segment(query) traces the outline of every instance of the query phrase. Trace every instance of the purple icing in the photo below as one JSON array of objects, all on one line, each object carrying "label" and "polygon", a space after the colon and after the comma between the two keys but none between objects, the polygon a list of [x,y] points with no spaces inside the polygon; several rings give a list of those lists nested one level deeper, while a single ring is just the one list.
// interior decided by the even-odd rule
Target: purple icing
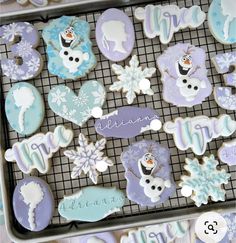
[{"label": "purple icing", "polygon": [[0,27],[0,38],[3,40],[4,44],[9,44],[14,43],[16,36],[20,36],[21,38],[20,42],[15,44],[11,44],[11,51],[15,57],[21,57],[23,63],[19,65],[14,59],[10,59],[4,58],[1,61],[1,65],[4,75],[14,80],[27,80],[32,78],[40,72],[42,68],[41,64],[42,60],[40,53],[34,49],[38,45],[39,41],[39,35],[38,31],[34,26],[29,23],[25,22],[20,22],[14,23],[8,25],[4,25]]},{"label": "purple icing", "polygon": [[124,60],[130,55],[133,49],[135,40],[134,29],[133,25],[130,19],[123,11],[113,8],[107,10],[101,15],[97,21],[96,28],[96,40],[99,48],[103,55],[110,60],[115,62]]},{"label": "purple icing", "polygon": [[236,165],[236,139],[229,142],[227,142],[223,143],[222,147],[219,149],[218,154],[220,160],[225,163],[229,165],[229,166]]},{"label": "purple icing", "polygon": [[[170,158],[170,150],[153,141],[142,140],[144,141],[137,142],[129,146],[121,155],[121,160],[125,168],[125,176],[127,180],[127,195],[129,199],[143,206],[154,206],[164,202],[172,195],[175,190],[175,185],[171,177],[170,172],[170,168],[169,164]],[[162,183],[153,184],[158,178],[164,182],[170,181],[168,186],[166,183],[164,187]],[[145,183],[145,187],[140,185],[141,181]],[[154,184],[155,187],[152,192],[151,188]],[[150,156],[153,156],[151,160],[151,163],[150,160]],[[148,162],[144,162],[145,158]],[[144,181],[147,177],[148,181]],[[158,192],[157,189],[161,191],[161,193]],[[159,199],[155,198],[159,195]],[[147,154],[149,157],[148,161],[147,158]],[[144,190],[147,189],[147,192]],[[149,163],[149,170],[148,168]]]},{"label": "purple icing", "polygon": [[207,77],[207,70],[205,64],[206,55],[204,50],[202,49],[186,43],[180,43],[176,45],[168,48],[162,55],[158,57],[157,62],[158,67],[162,75],[161,79],[163,83],[163,97],[166,102],[171,103],[177,106],[182,107],[191,107],[195,105],[200,104],[211,94],[212,90],[212,86]]},{"label": "purple icing", "polygon": [[105,137],[126,138],[131,138],[136,136],[145,131],[151,130],[150,125],[151,121],[156,120],[160,121],[159,115],[153,109],[148,108],[131,107],[127,106],[119,108],[115,111],[104,116],[97,120],[96,119],[95,126],[96,132]]},{"label": "purple icing", "polygon": [[[16,187],[14,191],[13,198],[13,207],[15,216],[18,222],[25,228],[31,231],[40,231],[48,226],[53,215],[54,207],[54,199],[51,190],[48,185],[42,179],[35,177],[27,177],[19,182]],[[27,188],[30,184],[37,185],[36,189],[31,192],[32,186]],[[36,194],[37,188],[40,189],[41,197],[37,196],[40,194]],[[30,223],[30,217],[33,221],[34,227]],[[39,203],[35,206],[32,204],[37,201]],[[34,210],[30,210],[30,205],[33,205],[31,208]],[[27,195],[26,191],[27,191],[29,196],[27,199]],[[27,190],[24,191],[23,189],[25,187]],[[26,193],[21,192],[23,191]]]},{"label": "purple icing", "polygon": [[79,238],[79,242],[82,243],[88,243],[88,240],[94,237],[99,239],[103,241],[105,242],[103,243],[116,243],[117,241],[115,237],[112,233],[107,232],[105,233],[100,233],[88,235],[82,236]]}]

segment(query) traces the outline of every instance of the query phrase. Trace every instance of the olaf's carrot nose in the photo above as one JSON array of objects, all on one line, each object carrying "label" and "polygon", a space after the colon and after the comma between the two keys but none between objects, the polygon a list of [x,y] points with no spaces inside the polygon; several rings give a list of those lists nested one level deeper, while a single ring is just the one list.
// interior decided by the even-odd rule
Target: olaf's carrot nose
[{"label": "olaf's carrot nose", "polygon": [[147,161],[147,164],[153,164],[153,160],[151,159]]},{"label": "olaf's carrot nose", "polygon": [[184,62],[184,64],[190,65],[188,64],[190,64],[190,60],[188,59],[187,58]]},{"label": "olaf's carrot nose", "polygon": [[66,34],[67,37],[72,38],[73,37],[71,32],[70,32]]}]

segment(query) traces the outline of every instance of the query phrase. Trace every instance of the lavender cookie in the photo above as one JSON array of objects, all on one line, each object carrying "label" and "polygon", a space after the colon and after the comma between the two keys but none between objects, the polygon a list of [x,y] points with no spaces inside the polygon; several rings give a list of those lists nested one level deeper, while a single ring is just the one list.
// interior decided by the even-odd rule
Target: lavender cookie
[{"label": "lavender cookie", "polygon": [[159,116],[155,111],[149,108],[145,108],[133,107],[125,106],[127,107],[122,107],[102,117],[95,122],[95,126],[96,132],[105,137],[126,138],[131,138],[136,136],[146,131],[152,130],[156,131],[160,129],[162,126]]},{"label": "lavender cookie", "polygon": [[79,242],[82,243],[117,243],[117,241],[115,237],[112,233],[108,232],[104,232],[106,233],[99,233],[95,234],[87,235],[80,237]]},{"label": "lavender cookie", "polygon": [[127,58],[131,53],[133,49],[135,40],[134,29],[133,25],[130,19],[123,11],[113,8],[112,8],[105,11],[99,18],[96,25],[96,40],[99,48],[103,55],[108,59],[116,62],[121,61]]},{"label": "lavender cookie", "polygon": [[233,140],[229,142],[224,142],[220,149],[218,151],[218,156],[221,161],[228,164],[229,166],[236,165],[236,139]]},{"label": "lavender cookie", "polygon": [[13,198],[13,207],[15,216],[18,222],[25,228],[31,231],[40,231],[47,227],[52,219],[54,208],[54,199],[51,190],[48,185],[42,179],[35,177],[27,177],[19,182],[16,187],[14,191]]},{"label": "lavender cookie", "polygon": [[210,82],[207,77],[207,70],[205,64],[206,55],[204,50],[187,43],[180,43],[176,45],[168,48],[162,55],[158,57],[157,62],[158,67],[162,75],[161,80],[163,84],[163,98],[166,102],[170,103],[179,107],[191,107],[200,104],[211,94],[212,90],[212,86]]},{"label": "lavender cookie", "polygon": [[170,168],[169,164],[170,158],[170,150],[153,141],[142,140],[144,141],[137,142],[129,146],[128,149],[121,154],[121,160],[125,168],[125,176],[127,180],[127,195],[129,199],[143,206],[154,206],[158,204],[162,203],[168,199],[173,193],[175,189],[175,185],[170,175]]}]

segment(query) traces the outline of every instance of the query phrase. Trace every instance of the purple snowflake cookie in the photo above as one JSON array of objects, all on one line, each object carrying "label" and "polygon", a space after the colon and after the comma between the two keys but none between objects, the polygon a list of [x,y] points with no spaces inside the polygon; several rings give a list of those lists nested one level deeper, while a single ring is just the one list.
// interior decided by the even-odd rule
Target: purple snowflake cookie
[{"label": "purple snowflake cookie", "polygon": [[18,222],[25,228],[31,231],[40,231],[47,227],[52,219],[54,208],[54,199],[51,190],[47,184],[41,179],[36,177],[27,177],[19,182],[16,187],[14,191],[13,198],[13,207],[15,216]]},{"label": "purple snowflake cookie", "polygon": [[134,143],[128,147],[128,149],[121,154],[121,160],[125,168],[125,176],[127,180],[127,195],[129,199],[143,206],[154,206],[164,202],[166,200],[172,195],[175,190],[175,185],[170,175],[170,168],[169,164],[170,158],[170,153],[169,149],[165,148],[155,141],[150,141],[144,140],[139,142]]},{"label": "purple snowflake cookie", "polygon": [[157,62],[158,67],[162,75],[161,80],[163,84],[163,98],[166,102],[170,103],[179,107],[191,107],[200,104],[211,94],[212,90],[212,86],[210,82],[207,77],[207,71],[205,63],[206,56],[205,51],[201,48],[196,47],[190,44],[184,43],[180,43],[176,45],[168,48],[162,55],[158,57]]}]

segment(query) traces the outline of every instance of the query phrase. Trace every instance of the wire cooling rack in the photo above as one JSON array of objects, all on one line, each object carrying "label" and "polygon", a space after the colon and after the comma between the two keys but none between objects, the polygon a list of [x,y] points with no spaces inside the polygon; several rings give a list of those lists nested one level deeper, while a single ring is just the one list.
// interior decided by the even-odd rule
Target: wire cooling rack
[{"label": "wire cooling rack", "polygon": [[[90,141],[95,141],[101,137],[95,132],[94,125],[94,119],[91,119],[80,128],[76,125],[69,122],[54,114],[49,108],[47,100],[48,93],[53,86],[59,84],[65,84],[78,93],[81,86],[86,80],[98,80],[104,84],[107,92],[107,98],[103,109],[105,114],[113,111],[117,108],[127,105],[125,96],[118,92],[109,92],[109,86],[117,79],[111,68],[112,63],[101,54],[97,46],[95,38],[95,25],[98,18],[103,11],[98,11],[77,16],[89,22],[91,29],[91,38],[93,45],[93,50],[96,56],[98,64],[95,69],[90,72],[87,77],[77,81],[63,80],[50,74],[47,69],[47,63],[46,48],[45,44],[41,38],[38,50],[42,55],[44,62],[43,70],[41,74],[29,82],[34,85],[42,95],[46,106],[46,112],[44,122],[40,129],[41,132],[53,131],[56,125],[63,124],[74,131],[75,138],[68,149],[74,149],[78,144],[77,139],[80,132],[89,137]],[[168,45],[164,45],[159,42],[159,38],[149,39],[144,36],[142,24],[134,19],[134,11],[137,6],[128,6],[123,9],[133,22],[135,30],[135,47],[132,54],[136,54],[140,60],[140,64],[145,67],[156,67],[156,58],[168,47],[180,42],[186,42],[202,48],[206,51],[207,55],[206,65],[208,70],[208,76],[213,86],[221,86],[224,84],[222,76],[217,73],[210,59],[217,54],[236,50],[235,46],[224,46],[216,41],[211,34],[209,30],[207,20],[201,26],[196,29],[185,29],[175,33],[173,39]],[[188,150],[187,152],[179,151],[175,146],[172,137],[166,134],[162,131],[156,132],[147,132],[132,139],[109,139],[106,146],[105,153],[113,160],[115,165],[111,167],[105,172],[100,175],[98,186],[115,186],[125,192],[126,186],[126,181],[124,175],[124,169],[120,160],[120,153],[131,143],[145,139],[150,139],[155,140],[170,148],[171,152],[171,160],[172,174],[176,184],[180,180],[180,176],[184,173],[183,165],[186,157],[194,158],[194,154]],[[162,97],[162,92],[163,88],[160,79],[160,74],[158,70],[151,79],[152,88],[155,92],[154,96],[138,95],[132,106],[147,107],[155,109],[160,115],[163,123],[172,120],[177,117],[181,117],[203,115],[214,117],[224,113],[230,114],[233,119],[236,119],[236,113],[223,110],[215,103],[213,94],[201,104],[190,108],[179,108],[165,102]],[[53,192],[55,199],[56,209],[51,224],[49,228],[57,228],[67,222],[57,213],[57,207],[60,200],[66,195],[77,192],[81,188],[89,185],[93,185],[90,179],[86,175],[82,175],[78,178],[72,180],[70,175],[74,165],[63,154],[63,148],[52,159],[52,166],[50,170],[46,175],[42,175],[35,172],[34,174],[44,179],[50,186]],[[190,211],[195,207],[192,201],[181,196],[180,190],[178,187],[176,192],[164,203],[154,208],[142,207],[127,199],[125,205],[120,212],[103,219],[108,222],[114,219],[133,217],[135,221],[135,215],[150,215],[155,212],[157,217],[160,212],[165,212],[170,211],[174,215],[177,210],[189,207]],[[232,174],[229,183],[224,186],[226,193],[226,202],[234,201],[236,197],[236,166],[229,167],[225,163],[219,166]],[[7,169],[10,188],[10,201],[15,186],[18,181],[24,178],[24,174],[20,172],[16,164],[8,163]],[[12,130],[3,113],[2,120],[5,125],[4,135],[6,148],[11,147],[14,143],[23,139],[19,134]],[[202,10],[207,13],[210,1],[204,0],[182,0],[178,1],[163,1],[162,4],[176,4],[181,7],[191,7],[193,4],[201,6]],[[214,140],[208,144],[206,155],[212,153],[216,155],[218,149],[224,141],[236,138],[236,133],[228,139],[219,138]],[[1,103],[3,107],[5,97],[9,90],[15,82],[6,77],[1,76],[1,80],[2,98]],[[0,49],[2,57],[11,57],[9,47],[4,44],[0,44]],[[33,20],[31,22],[38,28],[41,33],[48,19],[41,22]],[[24,231],[14,219],[14,227],[23,233]],[[125,62],[121,62],[122,65],[128,64],[129,58]],[[210,203],[203,207],[208,210]],[[77,222],[76,226],[86,223]],[[217,206],[218,202],[213,204]]]}]

